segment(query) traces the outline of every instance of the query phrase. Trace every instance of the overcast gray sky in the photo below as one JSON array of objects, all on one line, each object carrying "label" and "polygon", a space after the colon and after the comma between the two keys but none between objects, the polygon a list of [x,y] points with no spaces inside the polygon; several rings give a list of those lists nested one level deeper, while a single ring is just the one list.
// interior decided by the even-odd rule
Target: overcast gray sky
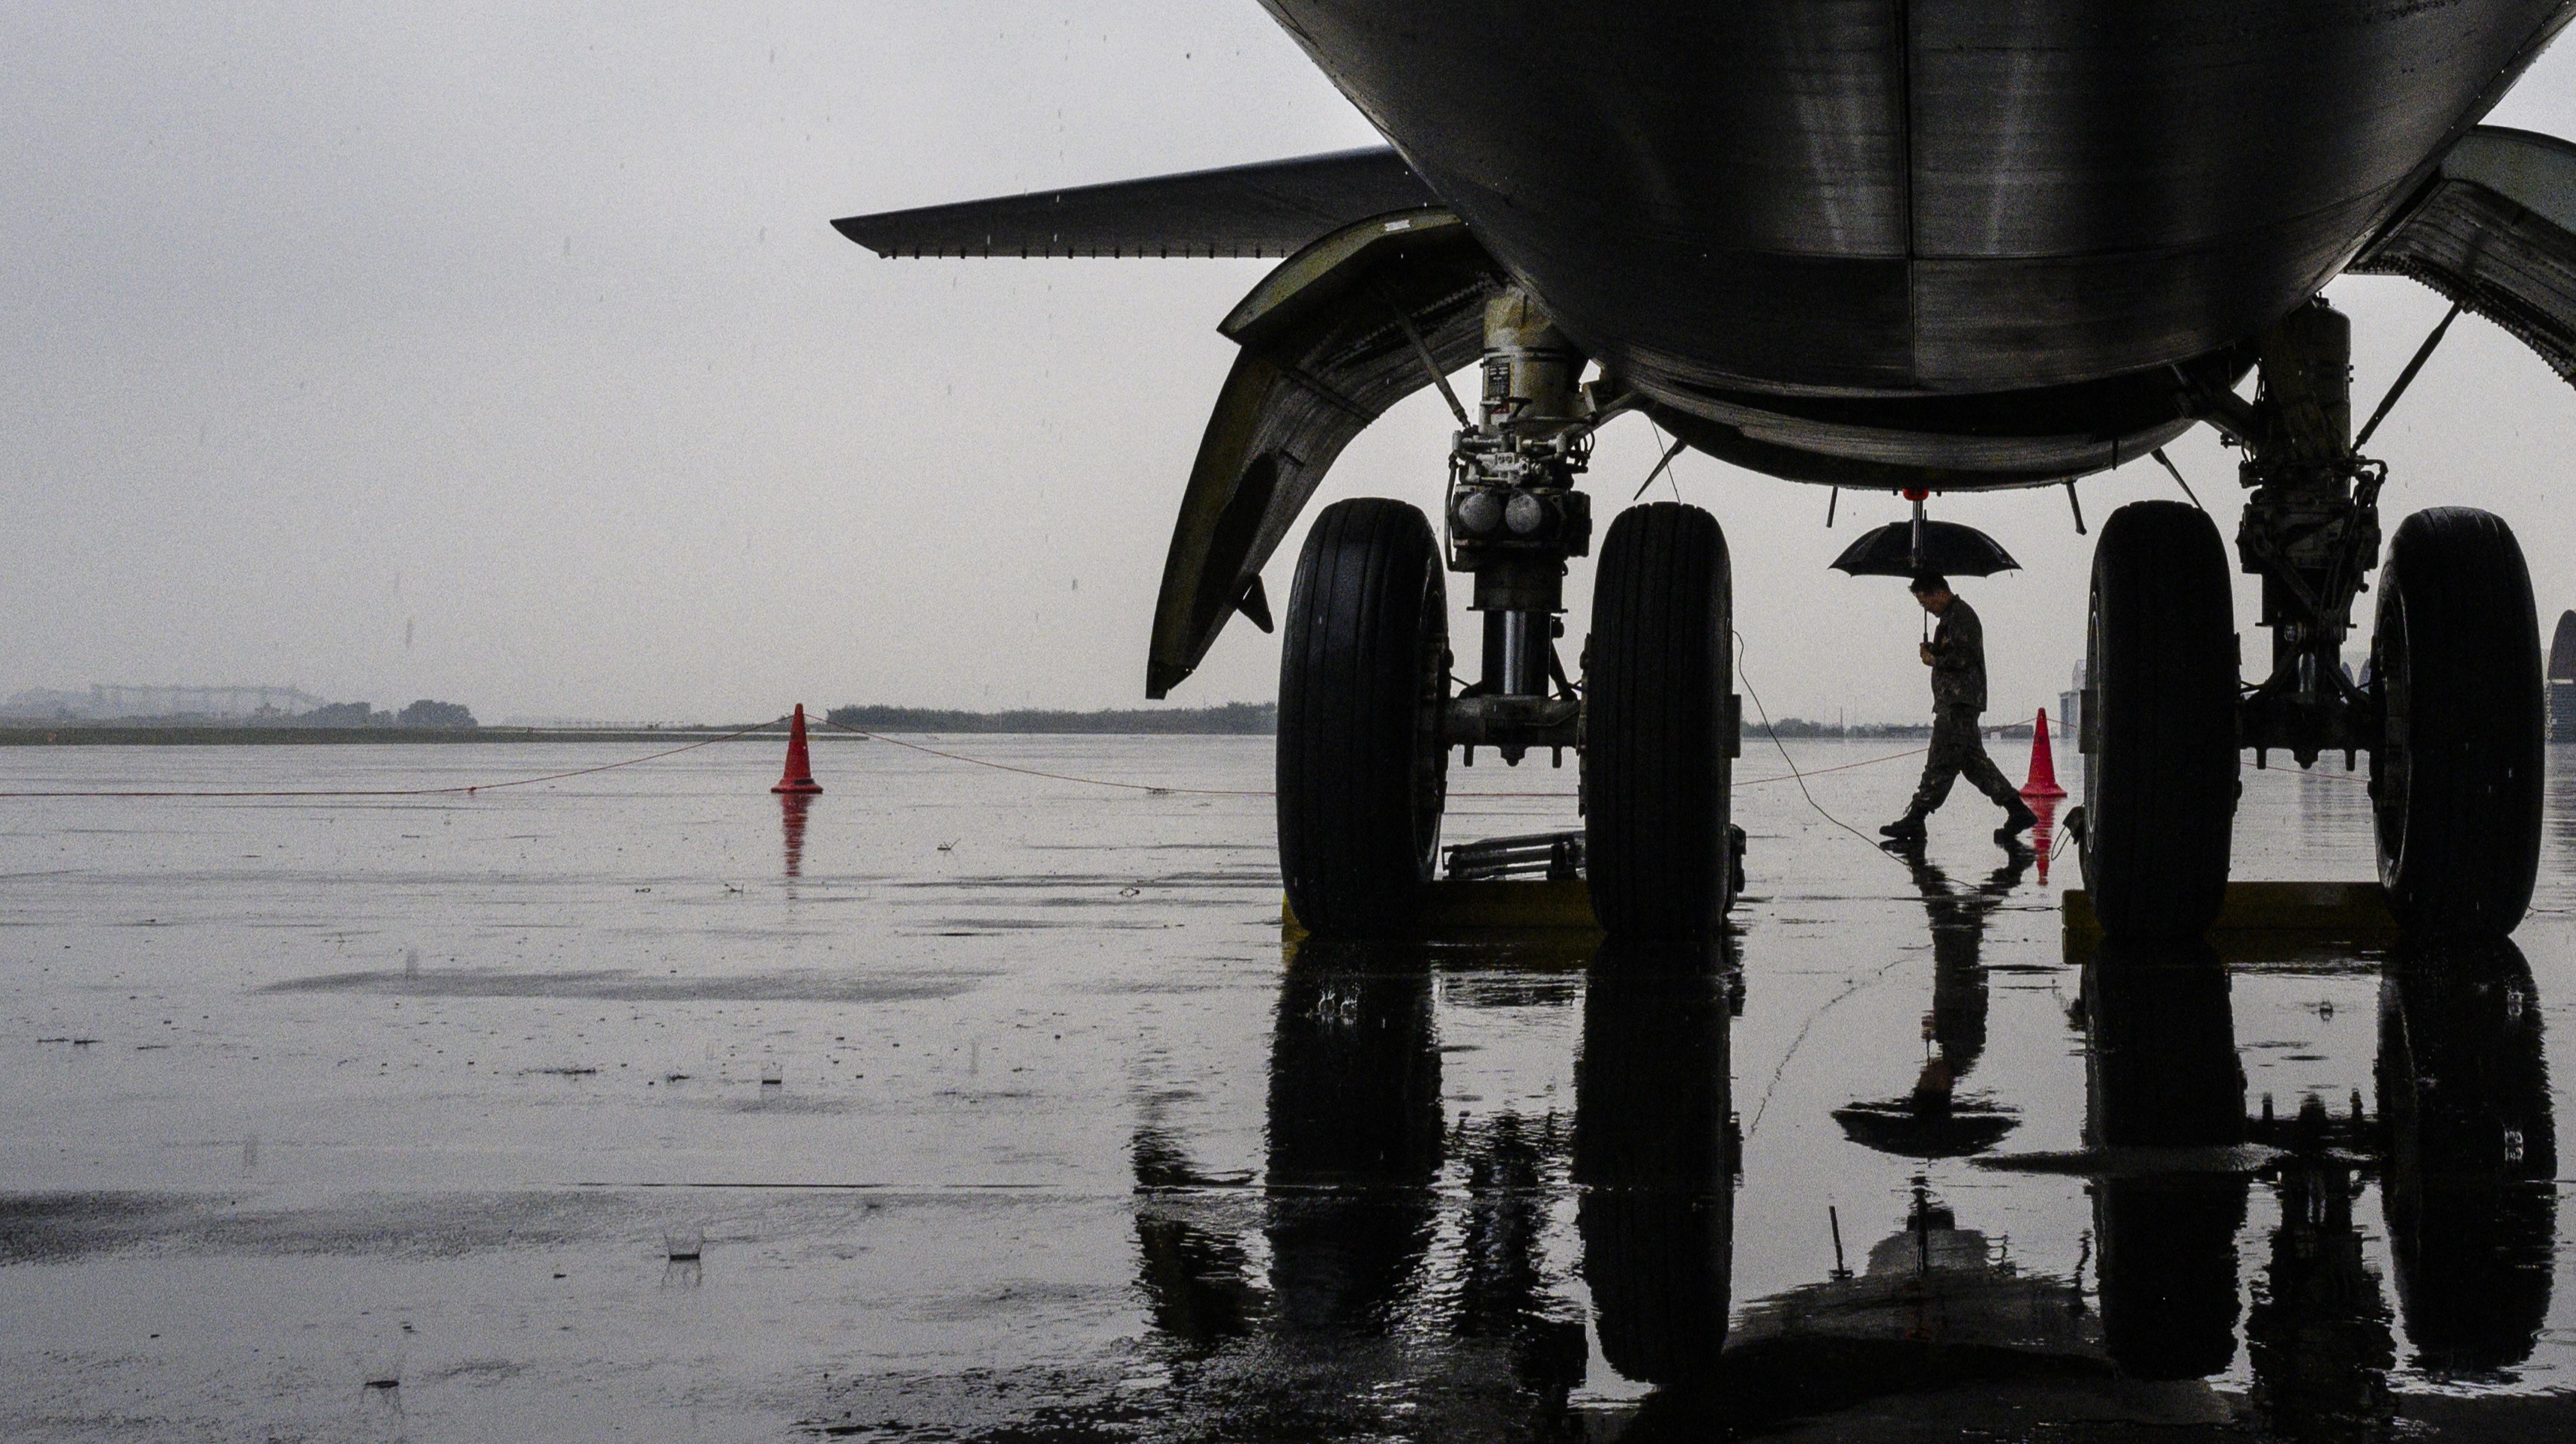
[{"label": "overcast gray sky", "polygon": [[[1212,329],[1265,262],[877,261],[828,230],[840,214],[1349,147],[1375,135],[1251,1],[951,7],[910,4],[17,4],[0,9],[0,408],[0,691],[95,682],[284,682],[386,705],[432,695],[497,715],[714,719],[860,699],[958,706],[1134,704],[1172,510],[1231,349]],[[1824,570],[1858,527],[1901,515],[1897,500],[1849,496],[1829,533],[1824,494],[1689,457],[1676,468],[1680,495],[1714,509],[1733,540],[1747,672],[1774,714],[1913,719],[1927,707],[1902,590]],[[2428,504],[2475,503],[2507,515],[2532,558],[2545,621],[2576,600],[2576,513],[2561,474],[2576,449],[2576,394],[2493,326],[2465,319],[2372,448],[2390,462],[2389,520]],[[1998,713],[2051,701],[2079,652],[2088,540],[2074,536],[2062,492],[1942,501],[1935,513],[1989,528],[2029,569],[1972,587],[1995,647]],[[1449,421],[1437,399],[1417,395],[1348,451],[1325,497],[1382,493],[1437,504]],[[2357,318],[2357,401],[2370,405],[2443,306],[2410,282],[2352,278],[2329,292]],[[1176,702],[1273,697],[1276,641],[1236,625]],[[2576,136],[2576,49],[2544,59],[2491,119]],[[1606,434],[1593,473],[1605,516],[1642,480],[1655,448],[1641,420]],[[2203,431],[2175,452],[2233,536],[2233,460]],[[2150,463],[2084,484],[2087,519],[2173,487]],[[1268,574],[1284,595],[1295,539]]]}]

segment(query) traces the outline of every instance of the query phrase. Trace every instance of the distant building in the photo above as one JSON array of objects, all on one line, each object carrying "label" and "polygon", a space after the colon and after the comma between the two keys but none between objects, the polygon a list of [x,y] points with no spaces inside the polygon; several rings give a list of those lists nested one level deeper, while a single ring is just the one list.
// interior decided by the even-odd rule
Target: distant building
[{"label": "distant building", "polygon": [[2548,659],[2547,678],[2549,734],[2550,741],[2576,741],[2576,610],[2563,612],[2557,624]]},{"label": "distant building", "polygon": [[2082,720],[2082,700],[2086,682],[2086,665],[2081,660],[2072,667],[2071,689],[2059,693],[2059,708],[2052,726],[2053,740],[2068,749],[2080,751]]},{"label": "distant building", "polygon": [[126,719],[214,718],[247,721],[301,717],[323,704],[323,699],[292,685],[263,684],[171,685],[93,684],[85,690],[38,688],[19,692],[0,704],[0,716],[69,721],[94,721]]}]

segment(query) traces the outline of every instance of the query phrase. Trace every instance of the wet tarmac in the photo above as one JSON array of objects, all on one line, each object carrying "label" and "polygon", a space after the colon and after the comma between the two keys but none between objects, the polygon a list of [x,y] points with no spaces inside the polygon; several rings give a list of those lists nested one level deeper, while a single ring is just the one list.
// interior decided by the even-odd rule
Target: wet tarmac
[{"label": "wet tarmac", "polygon": [[[2576,1433],[2576,1296],[2561,1089],[2548,1067],[2576,995],[2576,792],[2562,752],[2537,912],[2508,949],[2379,951],[2321,941],[2069,958],[2055,905],[2074,862],[1997,848],[1976,798],[1954,797],[1919,857],[1888,855],[1828,823],[1787,783],[1742,788],[1751,889],[1728,947],[1702,957],[1611,951],[1559,937],[1379,948],[1283,947],[1267,798],[1090,789],[856,743],[817,744],[821,798],[773,798],[774,744],[727,746],[547,788],[438,799],[15,801],[0,822],[0,1437],[19,1439],[1651,1440],[1757,1433],[1842,1438],[2566,1438]],[[11,786],[431,786],[519,775],[523,749],[11,749]],[[2368,877],[2367,800],[2354,777],[2248,772],[2236,871],[2243,878]],[[971,738],[959,750],[1045,770],[1181,788],[1266,788],[1268,739]],[[1864,829],[1902,805],[1911,760],[1815,777],[1815,801]],[[1456,800],[1452,839],[1572,825],[1571,796]],[[1487,762],[1453,789],[1571,793],[1573,772]],[[1865,761],[1904,744],[1802,742],[1802,768]],[[1781,770],[1750,745],[1742,776]]]}]

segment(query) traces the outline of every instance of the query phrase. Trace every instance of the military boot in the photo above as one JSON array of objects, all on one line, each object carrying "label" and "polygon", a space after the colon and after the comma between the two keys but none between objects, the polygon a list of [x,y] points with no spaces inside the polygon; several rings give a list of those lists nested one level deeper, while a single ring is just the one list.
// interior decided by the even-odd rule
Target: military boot
[{"label": "military boot", "polygon": [[1881,827],[1879,831],[1886,837],[1900,842],[1924,839],[1926,835],[1924,813],[1918,809],[1911,808],[1898,819]]},{"label": "military boot", "polygon": [[2014,796],[2006,804],[2006,819],[1994,834],[1997,841],[2010,845],[2020,833],[2029,829],[2037,823],[2037,815],[2020,797]]}]

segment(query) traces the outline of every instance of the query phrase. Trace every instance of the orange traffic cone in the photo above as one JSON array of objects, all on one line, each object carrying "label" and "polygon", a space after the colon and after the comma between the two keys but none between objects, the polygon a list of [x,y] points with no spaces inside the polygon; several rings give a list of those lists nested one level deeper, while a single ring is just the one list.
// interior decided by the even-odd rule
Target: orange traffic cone
[{"label": "orange traffic cone", "polygon": [[823,790],[812,777],[804,712],[801,703],[794,709],[783,777],[772,789],[773,793],[788,794],[818,794]]},{"label": "orange traffic cone", "polygon": [[2019,793],[2026,798],[2061,798],[2067,795],[2056,779],[2046,713],[2044,707],[2037,712],[2028,778]]}]

